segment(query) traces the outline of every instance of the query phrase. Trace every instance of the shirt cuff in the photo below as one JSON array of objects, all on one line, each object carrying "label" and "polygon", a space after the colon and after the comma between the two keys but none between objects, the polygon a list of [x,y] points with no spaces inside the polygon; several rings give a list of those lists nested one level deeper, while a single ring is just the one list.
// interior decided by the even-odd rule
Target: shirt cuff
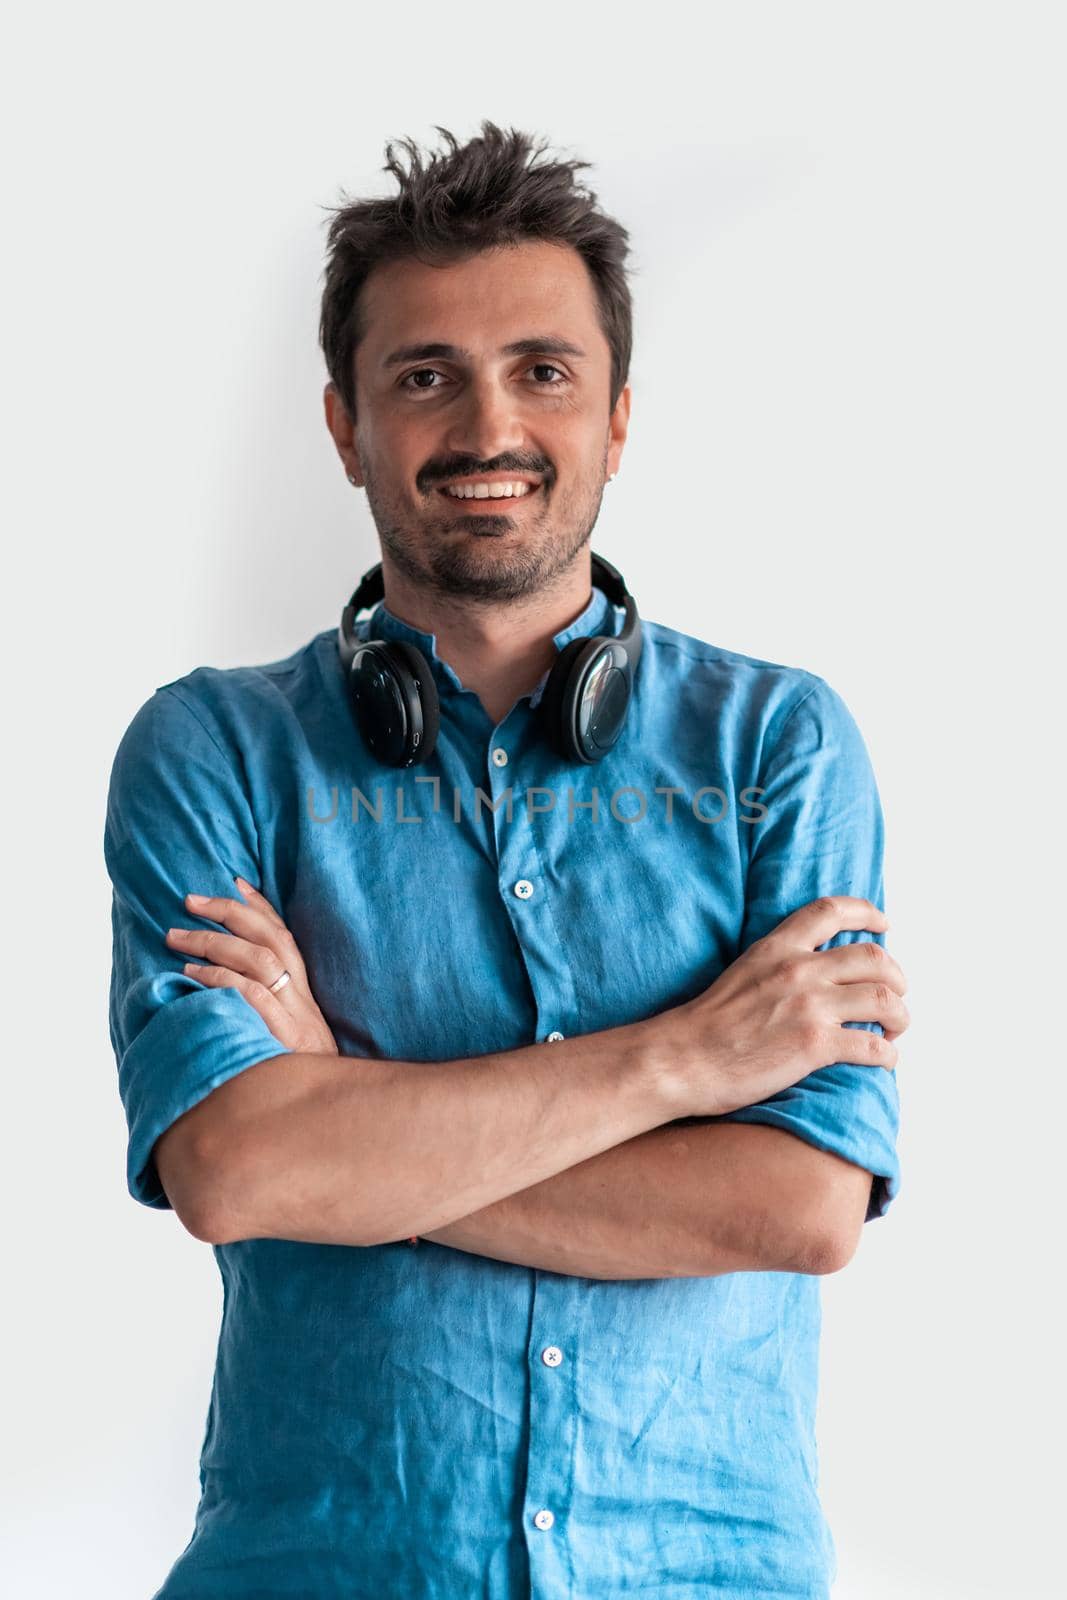
[{"label": "shirt cuff", "polygon": [[127,1183],[132,1197],[155,1209],[171,1209],[151,1154],[156,1139],[182,1115],[224,1082],[261,1061],[292,1052],[269,1032],[268,1026],[237,989],[197,987],[161,1006],[127,1047],[119,1067],[119,1087],[128,1122]]}]

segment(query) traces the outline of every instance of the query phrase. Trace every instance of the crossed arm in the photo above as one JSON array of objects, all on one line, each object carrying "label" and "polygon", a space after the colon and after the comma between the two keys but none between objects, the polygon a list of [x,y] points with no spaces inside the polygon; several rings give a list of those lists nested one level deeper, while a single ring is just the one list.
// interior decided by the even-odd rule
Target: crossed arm
[{"label": "crossed arm", "polygon": [[[610,1279],[709,1276],[741,1270],[822,1273],[839,1270],[854,1254],[866,1212],[872,1173],[783,1129],[759,1124],[690,1117],[660,1125],[422,1236],[433,1243],[507,1262],[583,1277]],[[295,941],[264,897],[238,878],[243,902],[186,897],[190,910],[246,935],[170,930],[166,940],[174,949],[215,957],[210,965],[187,964],[184,970],[210,986],[239,987],[278,1038],[289,1047],[337,1055],[336,1044],[315,1003]],[[252,976],[260,956],[286,963],[295,981],[277,996]]]},{"label": "crossed arm", "polygon": [[576,1276],[610,1279],[710,1276],[737,1271],[835,1272],[848,1263],[859,1241],[873,1174],[784,1130],[758,1123],[667,1123],[422,1237],[449,1247],[505,1261]]}]

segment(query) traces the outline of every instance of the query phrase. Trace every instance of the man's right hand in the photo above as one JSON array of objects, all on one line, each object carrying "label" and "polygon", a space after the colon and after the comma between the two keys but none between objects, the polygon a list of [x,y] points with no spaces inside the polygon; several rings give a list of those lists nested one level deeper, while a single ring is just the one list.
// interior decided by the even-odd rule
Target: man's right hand
[{"label": "man's right hand", "polygon": [[[760,1102],[822,1067],[838,1063],[856,1063],[893,1070],[898,1059],[894,1041],[909,1026],[910,1016],[900,997],[906,989],[903,972],[883,947],[871,941],[853,942],[823,952],[817,948],[844,929],[883,933],[889,925],[884,913],[869,900],[849,896],[822,897],[797,909],[763,938],[753,943],[702,995],[649,1021],[672,1056],[672,1070],[689,1115],[719,1115]],[[868,1030],[841,1027],[845,1021],[880,1022],[885,1037]]]}]

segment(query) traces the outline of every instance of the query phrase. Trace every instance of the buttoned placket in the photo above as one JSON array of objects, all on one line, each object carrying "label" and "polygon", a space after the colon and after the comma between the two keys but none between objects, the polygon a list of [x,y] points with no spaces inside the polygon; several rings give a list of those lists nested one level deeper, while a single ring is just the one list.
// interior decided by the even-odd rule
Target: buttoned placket
[{"label": "buttoned placket", "polygon": [[[489,811],[501,899],[510,919],[528,976],[539,1021],[534,1037],[553,1044],[581,1030],[576,987],[554,916],[538,845],[536,823],[527,810],[526,787],[555,789],[558,806],[568,782],[568,772],[548,751],[537,711],[547,678],[546,672],[531,695],[522,697],[490,732],[484,750],[482,786],[493,802]],[[571,1591],[570,1553],[566,1539],[566,1512],[573,1486],[577,1399],[575,1362],[566,1358],[566,1333],[579,1325],[579,1307],[574,1298],[576,1278],[531,1268],[532,1299],[527,1356],[530,1375],[525,1497],[522,1505],[533,1594],[561,1594]],[[442,700],[442,720],[450,698],[470,695],[448,665],[436,656],[434,638],[389,618],[385,630],[418,644],[431,662]],[[558,649],[587,629],[588,616],[555,636]],[[463,716],[462,725],[470,733],[470,720]]]},{"label": "buttoned placket", "polygon": [[[530,908],[545,892],[540,873],[535,876],[536,850],[532,823],[526,810],[525,787],[520,776],[522,765],[521,751],[526,742],[540,738],[540,731],[530,709],[530,697],[524,697],[492,731],[489,741],[485,783],[493,805],[493,820],[501,889],[504,899],[520,902]],[[525,958],[531,929],[547,925],[544,921],[532,922],[530,917],[511,917],[519,945]],[[566,1036],[557,1026],[536,1035],[546,1042],[561,1042]],[[516,862],[524,861],[526,870],[519,876],[511,878],[504,860]],[[550,907],[543,905],[541,917],[550,919]],[[553,1007],[552,1022],[560,1020],[560,1013]],[[512,758],[517,749],[520,753],[518,761]]]},{"label": "buttoned placket", "polygon": [[[528,1354],[530,1381],[524,1524],[529,1530],[528,1546],[532,1594],[569,1592],[569,1554],[559,1520],[568,1502],[573,1473],[575,1374],[568,1370],[560,1334],[573,1324],[573,1312],[567,1309],[572,1280],[531,1269],[533,1299]],[[527,812],[523,768],[534,768],[543,734],[525,697],[491,733],[486,764],[486,785],[494,803],[493,822],[497,848],[500,892],[509,912],[537,1001],[539,1017],[551,1012],[553,1022],[575,1014],[570,974],[558,941],[537,848],[534,825]],[[566,1035],[558,1027],[537,1031],[546,1043],[561,1042]],[[512,789],[511,823],[507,822],[507,787]],[[537,786],[545,775],[539,772],[531,781]],[[565,1000],[560,991],[565,981],[569,993]]]}]

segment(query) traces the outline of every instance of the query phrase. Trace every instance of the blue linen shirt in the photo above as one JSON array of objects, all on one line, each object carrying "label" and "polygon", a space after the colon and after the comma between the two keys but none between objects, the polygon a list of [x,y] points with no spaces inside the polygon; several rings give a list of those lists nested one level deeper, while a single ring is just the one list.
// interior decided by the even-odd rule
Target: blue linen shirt
[{"label": "blue linen shirt", "polygon": [[[361,635],[409,640],[428,656],[441,699],[441,733],[430,763],[403,771],[381,766],[363,745],[350,714],[332,627],[280,662],[238,669],[200,668],[157,689],[132,719],[113,762],[104,845],[114,892],[110,1023],[128,1129],[128,1190],[147,1207],[167,1209],[152,1145],[174,1120],[235,1074],[285,1050],[238,991],[201,986],[164,942],[169,926],[203,926],[182,905],[187,891],[233,897],[235,873],[261,888],[296,936],[317,999],[344,1056],[446,1061],[609,1028],[656,1014],[702,993],[752,941],[823,892],[882,898],[883,819],[866,747],[842,698],[818,675],[722,649],[647,619],[630,714],[618,745],[596,766],[564,767],[537,729],[544,679],[496,725],[424,634],[380,605],[357,626]],[[427,1241],[354,1248],[257,1238],[213,1247],[223,1282],[223,1312],[201,1460],[194,1531],[153,1600],[274,1595],[417,1600],[600,1600],[639,1590],[667,1600],[699,1595],[823,1600],[836,1573],[836,1549],[819,1500],[815,1422],[821,1306],[819,1277],[789,1272],[739,1272],[704,1278],[593,1280],[496,1261]],[[843,1063],[721,1119],[775,1125],[874,1174],[867,1220],[882,1215],[899,1188],[897,1074]],[[617,629],[621,616],[598,588],[555,643]]]}]

